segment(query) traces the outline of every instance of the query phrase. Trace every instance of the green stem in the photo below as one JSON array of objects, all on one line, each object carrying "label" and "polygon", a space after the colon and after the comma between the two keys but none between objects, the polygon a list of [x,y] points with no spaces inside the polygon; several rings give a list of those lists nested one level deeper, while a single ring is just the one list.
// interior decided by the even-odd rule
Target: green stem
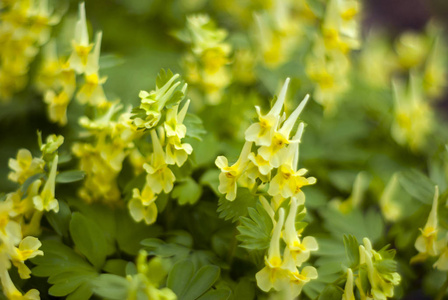
[{"label": "green stem", "polygon": [[440,289],[435,300],[441,300],[443,299],[445,294],[446,294],[446,290],[448,289],[448,274],[447,272],[447,277],[444,283]]}]

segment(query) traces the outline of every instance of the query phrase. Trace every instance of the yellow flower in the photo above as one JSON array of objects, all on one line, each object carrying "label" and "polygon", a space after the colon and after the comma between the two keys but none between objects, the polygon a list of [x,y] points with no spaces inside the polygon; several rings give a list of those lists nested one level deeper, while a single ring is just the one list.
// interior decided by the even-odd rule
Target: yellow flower
[{"label": "yellow flower", "polygon": [[246,141],[244,145],[240,155],[237,161],[231,166],[228,165],[228,161],[226,157],[222,156],[218,156],[215,161],[216,166],[221,169],[221,174],[220,172],[219,179],[220,183],[218,187],[219,192],[226,195],[226,199],[231,201],[235,200],[237,191],[237,182],[247,165],[249,159],[248,157],[252,146],[252,142]]},{"label": "yellow flower", "polygon": [[79,17],[77,22],[75,26],[75,36],[73,41],[72,39],[72,45],[73,51],[68,61],[70,68],[75,70],[79,74],[84,72],[87,65],[89,53],[93,47],[93,44],[89,44],[89,39],[87,27],[87,23],[85,13],[85,3],[83,2],[79,4]]},{"label": "yellow flower", "polygon": [[101,42],[102,36],[102,32],[98,32],[96,38],[95,45],[93,53],[89,54],[87,64],[85,68],[85,82],[80,88],[76,96],[78,100],[82,105],[88,103],[94,106],[100,105],[107,101],[102,85],[106,82],[107,77],[99,77],[99,61]]},{"label": "yellow flower", "polygon": [[179,105],[177,105],[168,110],[166,114],[166,119],[164,123],[164,127],[167,137],[171,137],[176,136],[180,139],[184,138],[187,130],[186,126],[182,123],[185,117],[191,100],[187,100],[187,101],[184,105],[179,113],[178,112]]},{"label": "yellow flower", "polygon": [[300,273],[297,269],[295,272],[291,272],[290,275],[290,287],[293,297],[297,297],[301,292],[304,285],[310,281],[310,280],[318,278],[318,274],[316,269],[314,267],[310,266],[309,266],[304,267]]},{"label": "yellow flower", "polygon": [[308,236],[303,239],[303,241],[300,241],[298,232],[296,231],[295,224],[297,209],[299,203],[304,203],[305,199],[305,195],[301,192],[298,197],[302,198],[299,200],[294,197],[291,198],[290,210],[287,218],[285,224],[285,229],[283,233],[283,238],[288,248],[295,263],[295,266],[301,266],[303,262],[307,261],[310,256],[310,251],[318,251],[318,245],[316,240],[314,237]]},{"label": "yellow flower", "polygon": [[170,136],[172,137],[168,137],[166,147],[166,163],[169,164],[175,164],[180,167],[184,164],[190,154],[192,153],[193,149],[191,145],[187,143],[182,144],[180,138],[176,136]]},{"label": "yellow flower", "polygon": [[274,228],[267,257],[265,255],[265,266],[263,269],[256,273],[257,284],[260,289],[266,292],[270,291],[273,288],[277,290],[282,289],[289,280],[289,272],[288,267],[291,267],[291,262],[289,253],[289,249],[285,247],[284,260],[282,257],[280,251],[280,238],[284,220],[284,209],[280,207],[278,221],[274,226]]},{"label": "yellow flower", "polygon": [[14,249],[14,253],[11,258],[13,263],[18,269],[19,274],[22,279],[30,278],[30,274],[31,272],[29,268],[25,265],[24,261],[37,256],[38,255],[44,255],[43,251],[38,250],[42,244],[36,237],[27,236],[20,242],[19,247]]},{"label": "yellow flower", "polygon": [[404,89],[399,82],[393,82],[395,109],[395,119],[391,129],[392,136],[398,143],[403,145],[407,144],[413,150],[417,150],[425,145],[427,137],[432,130],[433,124],[433,118],[432,111],[422,92],[422,83],[415,73],[410,73],[410,77],[408,87],[408,91],[405,93]]},{"label": "yellow flower", "polygon": [[448,271],[448,247],[446,244],[448,237],[445,237],[445,245],[443,249],[442,248],[441,253],[438,259],[434,264],[433,267],[436,268],[441,271]]},{"label": "yellow flower", "polygon": [[24,296],[14,285],[14,284],[11,279],[7,270],[8,269],[4,269],[0,270],[0,277],[3,288],[3,292],[5,296],[9,299],[14,300],[40,300],[39,291],[35,289],[33,289],[29,290]]},{"label": "yellow flower", "polygon": [[17,159],[9,159],[8,166],[12,170],[8,175],[8,179],[9,179],[20,184],[22,184],[30,177],[38,173],[43,172],[44,162],[41,158],[33,158],[31,152],[26,149],[20,149],[17,154]]},{"label": "yellow flower", "polygon": [[134,220],[138,222],[144,220],[146,224],[150,225],[156,221],[158,212],[157,207],[155,203],[157,196],[148,185],[145,185],[141,193],[138,189],[133,189],[133,197],[130,201],[128,205],[130,213]]},{"label": "yellow flower", "polygon": [[59,204],[55,196],[55,183],[57,168],[58,159],[58,155],[56,155],[53,161],[51,166],[51,170],[43,189],[39,195],[33,197],[33,201],[35,208],[39,211],[50,211],[52,210],[57,213],[59,210]]},{"label": "yellow flower", "polygon": [[[279,167],[283,160],[282,156],[285,150],[281,151],[287,145],[291,142],[289,139],[290,134],[299,116],[309,99],[309,95],[306,95],[304,99],[298,106],[284,122],[279,130],[274,129],[274,131],[270,145],[266,146],[261,146],[258,151],[258,152],[264,159],[269,161],[272,167]],[[297,131],[301,134],[300,130]]]},{"label": "yellow flower", "polygon": [[261,110],[259,106],[255,106],[259,118],[259,122],[253,124],[246,130],[245,135],[246,140],[254,142],[258,146],[269,146],[272,142],[273,136],[278,123],[280,118],[280,114],[285,100],[286,94],[290,79],[287,78],[280,92],[279,96],[277,100],[267,115],[261,115]]},{"label": "yellow flower", "polygon": [[393,222],[397,221],[400,218],[402,210],[398,203],[394,202],[394,194],[398,186],[398,178],[397,174],[394,174],[389,181],[384,190],[380,198],[380,207],[383,214],[386,220]]},{"label": "yellow flower", "polygon": [[63,126],[67,124],[67,118],[66,113],[67,107],[70,101],[70,96],[64,90],[57,94],[53,90],[49,90],[45,93],[44,100],[48,105],[48,109],[47,107],[49,117],[52,122],[56,122]]},{"label": "yellow flower", "polygon": [[168,193],[172,190],[174,181],[175,181],[175,176],[168,166],[165,160],[165,154],[160,143],[159,139],[155,130],[151,130],[151,134],[153,147],[153,153],[151,159],[151,164],[144,164],[144,168],[148,174],[146,178],[147,185],[151,186],[152,190],[157,194],[161,192],[162,190],[166,193]]},{"label": "yellow flower", "polygon": [[343,300],[355,300],[355,297],[353,291],[354,286],[353,285],[353,272],[349,267],[347,270],[347,279],[346,284],[344,289],[344,293],[342,299]]},{"label": "yellow flower", "polygon": [[438,186],[436,186],[435,191],[432,208],[430,213],[426,224],[422,231],[421,228],[421,235],[417,239],[415,243],[416,249],[422,254],[426,254],[432,256],[437,256],[439,253],[439,247],[437,242],[438,222],[437,214],[438,200],[439,195]]}]

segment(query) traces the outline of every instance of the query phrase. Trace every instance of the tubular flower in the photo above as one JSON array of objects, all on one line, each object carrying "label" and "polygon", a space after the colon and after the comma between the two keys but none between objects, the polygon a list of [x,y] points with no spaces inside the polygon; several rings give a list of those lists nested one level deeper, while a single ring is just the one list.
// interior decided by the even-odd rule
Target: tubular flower
[{"label": "tubular flower", "polygon": [[53,90],[49,90],[45,93],[44,100],[48,105],[48,109],[47,107],[49,117],[52,122],[56,122],[63,126],[67,124],[67,114],[66,116],[67,107],[70,102],[70,97],[68,93],[64,90],[57,94]]},{"label": "tubular flower", "polygon": [[53,161],[51,166],[51,170],[47,180],[42,190],[39,195],[33,197],[33,201],[35,208],[39,211],[50,211],[52,210],[57,213],[59,210],[59,204],[55,197],[55,182],[57,169],[58,157],[56,154]]},{"label": "tubular flower", "polygon": [[82,105],[88,103],[93,106],[104,104],[107,100],[102,86],[105,82],[107,78],[99,76],[99,61],[101,42],[102,36],[102,32],[98,32],[96,37],[95,46],[93,52],[88,57],[88,61],[85,70],[85,82],[80,88],[76,96],[78,100]]},{"label": "tubular flower", "polygon": [[151,189],[149,185],[145,185],[141,193],[138,189],[133,189],[133,197],[128,205],[131,216],[133,217],[135,221],[139,222],[143,220],[149,225],[154,223],[156,221],[158,212],[157,207],[155,203],[157,196]]},{"label": "tubular flower", "polygon": [[43,172],[43,168],[45,163],[42,159],[38,158],[33,158],[31,152],[26,149],[20,149],[17,154],[16,159],[9,159],[8,166],[12,170],[8,175],[8,179],[9,179],[20,184],[22,184],[30,177],[38,173]]},{"label": "tubular flower", "polygon": [[439,252],[437,240],[438,226],[437,210],[438,204],[438,199],[439,195],[438,186],[436,186],[435,191],[432,208],[426,224],[422,230],[421,228],[421,235],[416,239],[415,246],[421,255],[438,256]]},{"label": "tubular flower", "polygon": [[85,10],[85,3],[83,2],[79,4],[79,17],[75,27],[75,36],[72,41],[72,45],[73,51],[68,61],[70,68],[74,70],[79,74],[84,73],[87,65],[88,61],[89,54],[94,45],[89,43],[89,37],[87,28],[87,24]]},{"label": "tubular flower", "polygon": [[[295,221],[297,212],[298,204],[298,200],[294,197],[292,197],[291,200],[290,210],[287,218],[285,224],[285,229],[283,233],[283,238],[288,248],[295,263],[295,266],[301,266],[303,262],[307,261],[310,256],[310,251],[317,251],[318,247],[317,242],[315,238],[310,236],[304,238],[301,243],[297,230],[296,232]],[[299,194],[299,197],[304,198],[303,192]],[[304,202],[304,199],[299,202]]]},{"label": "tubular flower", "polygon": [[278,98],[274,105],[266,116],[261,115],[261,108],[258,106],[255,107],[259,118],[259,122],[253,124],[246,130],[245,135],[247,141],[252,141],[258,146],[269,146],[271,143],[280,118],[280,114],[286,97],[286,94],[290,79],[287,78],[281,90]]},{"label": "tubular flower", "polygon": [[394,174],[389,181],[384,190],[380,198],[380,205],[382,213],[386,220],[393,222],[400,218],[401,212],[402,210],[398,204],[398,203],[394,202],[394,196],[393,198],[394,193],[398,186],[398,178],[397,174]]},{"label": "tubular flower", "polygon": [[393,82],[395,106],[395,119],[391,129],[392,137],[400,144],[405,145],[407,144],[413,150],[421,149],[425,145],[427,136],[432,130],[433,125],[432,122],[433,118],[431,110],[428,103],[425,100],[422,92],[420,79],[414,74],[410,74],[408,89],[406,94],[400,82]]},{"label": "tubular flower", "polygon": [[144,167],[147,173],[146,182],[152,189],[156,194],[160,193],[162,190],[166,193],[168,193],[172,190],[175,177],[173,173],[169,168],[165,160],[165,154],[160,143],[160,141],[155,130],[151,130],[151,136],[153,144],[154,151],[151,158],[151,164],[144,164]]},{"label": "tubular flower", "polygon": [[[271,142],[269,146],[261,146],[258,151],[258,152],[264,159],[269,161],[272,167],[278,168],[281,164],[282,160],[282,156],[284,153],[284,148],[289,144],[294,141],[289,139],[290,134],[299,116],[307,102],[309,98],[308,94],[304,99],[288,118],[284,122],[279,130],[274,130],[274,133]],[[301,130],[297,131],[301,134]]]},{"label": "tubular flower", "polygon": [[226,157],[222,156],[217,157],[215,161],[216,166],[221,169],[221,174],[220,172],[219,179],[220,183],[218,188],[219,192],[226,195],[226,199],[231,201],[235,200],[237,191],[237,182],[247,165],[249,159],[248,157],[252,146],[252,142],[248,142],[246,141],[244,145],[240,155],[237,161],[231,166],[228,165],[228,161]]},{"label": "tubular flower", "polygon": [[353,272],[349,267],[347,270],[347,279],[346,284],[344,289],[344,293],[342,299],[343,300],[355,300],[355,298],[353,290],[354,286],[353,285]]},{"label": "tubular flower", "polygon": [[[256,274],[257,285],[259,286],[261,290],[267,292],[273,288],[279,290],[289,281],[288,275],[288,271],[285,267],[288,260],[282,258],[280,251],[280,238],[285,216],[284,215],[284,209],[280,207],[278,220],[275,225],[273,233],[271,239],[270,245],[267,256],[265,256],[265,267]],[[288,257],[287,256],[289,250],[286,247],[284,256]]]},{"label": "tubular flower", "polygon": [[279,157],[282,157],[283,161],[281,165],[277,170],[277,173],[271,181],[268,192],[271,196],[275,196],[279,194],[284,198],[288,198],[293,196],[300,192],[303,186],[314,184],[317,180],[313,177],[306,178],[302,176],[308,171],[305,169],[301,169],[297,171],[298,147],[303,130],[304,125],[301,122],[292,143],[287,146]]},{"label": "tubular flower", "polygon": [[311,280],[316,279],[318,278],[318,274],[316,269],[314,267],[310,266],[306,266],[300,271],[296,270],[295,272],[290,273],[290,280],[289,287],[290,285],[291,294],[295,297],[296,297],[301,293],[303,286]]},{"label": "tubular flower", "polygon": [[22,279],[30,278],[31,270],[25,265],[24,261],[37,256],[38,255],[44,255],[43,251],[38,250],[42,244],[36,237],[26,236],[20,243],[18,248],[15,248],[15,252],[11,259],[13,263],[18,269],[19,274]]}]

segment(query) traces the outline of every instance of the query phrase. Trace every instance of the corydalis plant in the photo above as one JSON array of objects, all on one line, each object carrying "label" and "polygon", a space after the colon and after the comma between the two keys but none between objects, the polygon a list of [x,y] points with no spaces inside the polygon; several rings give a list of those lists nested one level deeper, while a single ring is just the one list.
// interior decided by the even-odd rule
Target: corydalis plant
[{"label": "corydalis plant", "polygon": [[[221,170],[219,177],[219,191],[225,195],[225,201],[235,201],[235,206],[243,205],[237,194],[238,186],[249,189],[258,200],[255,208],[248,208],[249,217],[241,217],[241,225],[237,227],[240,233],[238,237],[243,247],[253,250],[261,250],[265,251],[263,268],[256,274],[257,284],[261,290],[268,292],[272,289],[286,293],[291,297],[299,296],[304,285],[311,280],[317,278],[317,272],[315,268],[310,266],[302,267],[303,263],[309,259],[311,251],[316,251],[318,247],[315,237],[308,236],[302,239],[300,234],[306,224],[302,223],[297,228],[296,220],[304,217],[305,194],[301,190],[304,186],[314,184],[317,180],[313,177],[305,177],[306,169],[297,170],[299,155],[298,148],[305,124],[300,123],[294,135],[290,136],[299,116],[308,100],[308,95],[291,114],[288,118],[281,114],[285,100],[289,81],[289,77],[282,88],[279,97],[267,115],[262,115],[260,107],[256,107],[259,119],[257,123],[252,124],[246,131],[246,142],[237,161],[230,166],[226,157],[220,155],[216,160],[216,164]],[[226,204],[222,203],[219,209],[222,215],[228,215]]]}]

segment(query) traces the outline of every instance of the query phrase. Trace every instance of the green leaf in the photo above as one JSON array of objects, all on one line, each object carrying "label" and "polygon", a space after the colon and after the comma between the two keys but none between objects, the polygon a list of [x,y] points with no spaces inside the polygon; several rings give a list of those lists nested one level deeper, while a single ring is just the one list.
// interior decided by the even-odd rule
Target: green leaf
[{"label": "green leaf", "polygon": [[333,285],[328,285],[322,292],[319,297],[318,300],[339,300],[342,298],[343,292],[341,289]]},{"label": "green leaf", "polygon": [[359,251],[359,245],[358,241],[355,236],[351,235],[344,235],[343,240],[345,248],[347,260],[348,260],[348,265],[351,269],[355,267],[359,264],[360,260]]},{"label": "green leaf", "polygon": [[39,174],[35,174],[26,179],[24,183],[22,185],[20,189],[21,189],[22,193],[25,193],[28,189],[29,186],[35,181],[44,177],[45,174],[43,173],[37,173]]},{"label": "green leaf", "polygon": [[200,183],[203,185],[209,186],[213,191],[216,195],[221,195],[218,189],[219,183],[219,178],[220,170],[214,169],[209,169],[202,175],[200,179]]},{"label": "green leaf", "polygon": [[189,283],[188,289],[185,293],[182,299],[187,300],[192,300],[197,299],[213,286],[213,285],[218,279],[220,275],[220,268],[216,266],[212,265],[206,265],[199,269],[199,270],[194,277]]},{"label": "green leaf", "polygon": [[269,248],[271,234],[273,226],[272,221],[270,217],[262,206],[262,205],[258,203],[256,209],[252,208],[248,208],[249,217],[242,217],[240,220],[241,224],[237,228],[240,234],[236,238],[241,241],[241,247],[249,249],[254,249],[261,250]]},{"label": "green leaf", "polygon": [[145,239],[159,236],[162,230],[160,226],[154,224],[149,226],[143,223],[138,223],[133,220],[129,213],[126,209],[116,210],[116,221],[119,225],[116,229],[116,241],[120,250],[130,255],[137,255],[141,247],[141,242]]},{"label": "green leaf", "polygon": [[92,220],[87,218],[79,212],[74,212],[72,216],[69,228],[71,235],[76,247],[97,269],[101,269],[105,262],[106,257],[115,251],[114,246],[107,241],[100,227]]},{"label": "green leaf", "polygon": [[103,268],[103,271],[120,276],[126,277],[126,273],[125,270],[128,262],[126,260],[120,259],[109,259],[111,260],[107,260]]},{"label": "green leaf", "polygon": [[194,267],[193,263],[189,260],[184,260],[176,263],[168,275],[167,282],[167,287],[171,289],[179,298],[185,293],[188,288],[188,284],[191,280],[194,274]]},{"label": "green leaf", "polygon": [[174,76],[173,72],[169,69],[166,71],[162,68],[157,76],[156,80],[156,84],[157,88],[161,88]]},{"label": "green leaf", "polygon": [[200,300],[226,300],[230,298],[231,294],[231,290],[222,288],[221,288],[213,290],[214,289],[212,289],[207,292],[197,299]]},{"label": "green leaf", "polygon": [[176,263],[168,275],[167,283],[167,287],[171,289],[177,295],[179,300],[194,300],[205,294],[213,285],[219,277],[220,271],[219,267],[212,265],[205,265],[196,272],[194,272],[194,264],[189,260],[183,260]]},{"label": "green leaf", "polygon": [[198,140],[202,140],[202,137],[206,134],[206,130],[204,128],[202,121],[197,115],[189,113],[187,113],[183,122],[187,129],[186,136],[189,137],[194,138]]},{"label": "green leaf", "polygon": [[92,288],[90,284],[85,282],[86,283],[81,284],[77,289],[66,298],[66,300],[89,300],[93,294]]},{"label": "green leaf", "polygon": [[119,300],[126,299],[128,292],[129,282],[126,278],[119,276],[111,274],[102,274],[93,282],[94,288],[94,293],[99,296],[103,299]]},{"label": "green leaf", "polygon": [[44,240],[40,249],[44,252],[44,256],[38,256],[30,260],[36,265],[32,270],[32,275],[40,277],[49,277],[48,282],[53,286],[49,289],[49,293],[54,296],[65,296],[73,293],[72,299],[89,299],[92,293],[92,289],[90,282],[98,276],[98,274],[95,269],[80,256],[69,247],[57,241],[51,240]]},{"label": "green leaf", "polygon": [[248,207],[255,207],[257,200],[255,196],[251,192],[245,188],[238,188],[237,193],[236,200],[232,201],[227,200],[224,195],[219,199],[218,206],[217,210],[220,218],[227,220],[231,219],[235,223],[239,218],[248,214]]},{"label": "green leaf", "polygon": [[173,94],[167,102],[166,101],[165,107],[169,109],[178,104],[184,97],[184,95],[182,91],[178,90],[173,93]]},{"label": "green leaf", "polygon": [[56,182],[59,183],[69,183],[79,181],[85,178],[85,172],[80,170],[69,170],[71,171],[66,171],[59,173],[56,177]]},{"label": "green leaf", "polygon": [[432,204],[435,188],[434,189],[435,184],[424,174],[419,171],[412,169],[412,170],[401,172],[399,176],[399,181],[402,186],[406,191],[410,195],[421,202],[425,204]]},{"label": "green leaf", "polygon": [[174,188],[172,193],[172,197],[178,199],[178,203],[181,205],[184,205],[188,203],[192,205],[196,203],[199,199],[202,194],[202,187],[194,180],[190,177],[187,177],[186,179]]},{"label": "green leaf", "polygon": [[69,224],[71,217],[71,211],[68,205],[63,201],[59,201],[59,210],[57,214],[53,211],[47,212],[45,216],[47,220],[59,236],[69,237]]}]

